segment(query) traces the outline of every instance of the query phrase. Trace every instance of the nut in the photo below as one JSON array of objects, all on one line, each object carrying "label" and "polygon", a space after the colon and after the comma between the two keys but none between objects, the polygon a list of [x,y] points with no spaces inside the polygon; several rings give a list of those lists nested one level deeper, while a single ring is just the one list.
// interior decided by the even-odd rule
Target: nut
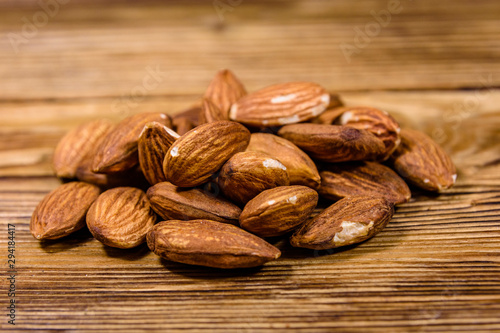
[{"label": "nut", "polygon": [[227,120],[227,115],[224,116],[219,108],[208,99],[204,98],[202,102],[202,110],[200,114],[200,118],[201,118],[203,123],[208,123],[216,121]]},{"label": "nut", "polygon": [[349,109],[348,107],[340,106],[332,108],[328,109],[318,116],[312,119],[311,122],[312,123],[320,124],[329,125],[335,124],[336,121],[345,111]]},{"label": "nut", "polygon": [[143,113],[128,117],[121,121],[106,137],[106,138],[97,149],[93,160],[92,171],[99,173],[113,173],[126,171],[138,164],[138,139],[146,123],[156,121],[171,127],[170,117],[162,113]]},{"label": "nut", "polygon": [[175,141],[180,136],[175,132],[161,123],[155,122],[147,123],[139,137],[138,146],[138,154],[140,166],[143,173],[148,182],[152,185],[166,180],[163,169],[163,161],[168,150]]},{"label": "nut", "polygon": [[172,118],[172,125],[174,130],[180,135],[182,135],[186,133],[190,130],[199,125],[200,125],[201,103],[197,103],[191,107],[174,115]]},{"label": "nut", "polygon": [[295,124],[283,126],[277,134],[289,140],[308,153],[314,159],[326,162],[337,162],[367,160],[373,160],[380,156],[385,149],[383,142],[369,132],[364,130],[360,130],[346,126],[327,125],[317,124]]},{"label": "nut", "polygon": [[155,225],[147,235],[147,242],[150,249],[156,254],[163,258],[173,261],[188,264],[220,268],[243,268],[259,266],[267,262],[278,258],[281,253],[278,249],[262,239],[235,226],[214,221],[206,220],[197,220],[187,221],[172,220],[161,222]]},{"label": "nut", "polygon": [[279,186],[285,186],[289,185],[289,179],[286,167],[279,161],[266,154],[257,152],[242,152],[236,154],[227,161],[222,168],[218,177],[218,183],[224,195],[233,201],[239,204],[245,204],[261,192],[265,190]]},{"label": "nut", "polygon": [[210,195],[199,189],[186,189],[180,188],[168,182],[163,182],[150,187],[147,192],[147,195],[153,208],[156,213],[166,220],[183,220],[206,219],[233,224],[238,224],[238,219],[241,213],[241,209],[227,200]]},{"label": "nut", "polygon": [[163,168],[168,181],[180,187],[194,187],[202,184],[218,171],[227,160],[236,153],[245,150],[248,145],[250,138],[250,132],[243,126],[235,122],[227,121],[219,121],[200,125],[179,138],[171,147],[167,153],[164,161]]},{"label": "nut", "polygon": [[93,153],[93,152],[103,136],[104,137],[112,130],[113,126],[108,120],[97,120],[83,124],[72,130],[62,137],[57,146],[54,152],[53,159],[53,167],[58,177],[65,178],[75,178],[77,169],[81,162],[89,153]]},{"label": "nut", "polygon": [[319,250],[339,247],[358,243],[363,241],[372,237],[383,229],[392,217],[394,211],[393,204],[384,198],[368,197],[346,197],[326,209],[313,219],[308,221],[294,233],[290,240],[292,246]]},{"label": "nut", "polygon": [[329,165],[320,173],[322,182],[319,191],[322,197],[330,199],[335,201],[349,196],[378,196],[383,197],[395,204],[408,202],[411,196],[411,192],[408,186],[398,174],[391,169],[379,163],[365,161],[367,162],[348,162]]},{"label": "nut", "polygon": [[457,175],[455,167],[451,159],[446,152],[429,137],[425,134],[416,130],[403,129],[400,134],[401,136],[401,143],[391,158],[394,169],[407,181],[412,184],[425,190],[434,191],[440,191],[448,188],[455,184]]},{"label": "nut", "polygon": [[80,182],[71,182],[60,186],[44,197],[34,210],[30,223],[30,230],[32,235],[38,240],[51,239],[57,239],[68,235],[84,227],[86,214],[89,208],[99,195],[100,189],[93,185]]},{"label": "nut", "polygon": [[273,237],[282,235],[293,230],[304,222],[309,216],[316,206],[318,201],[318,193],[314,190],[308,187],[296,185],[297,186],[282,186],[267,190],[262,192],[246,204],[240,216],[240,226],[244,229],[249,231],[261,237]]},{"label": "nut", "polygon": [[315,117],[322,113],[330,103],[330,96],[325,89],[317,84],[308,82],[289,82],[291,83],[276,84],[247,95],[241,98],[231,106],[229,117],[233,120],[252,126],[278,126],[301,122]]},{"label": "nut", "polygon": [[243,85],[236,77],[232,71],[225,69],[218,72],[209,85],[203,97],[210,100],[219,111],[217,118],[217,120],[229,120],[229,110],[233,103],[234,103],[247,94],[247,93]]},{"label": "nut", "polygon": [[399,135],[400,129],[399,124],[386,112],[375,108],[367,107],[356,107],[352,108],[347,108],[343,113],[339,120],[340,124],[356,128],[362,130],[366,130],[372,133],[384,143],[385,149],[379,160],[384,161],[391,155],[400,143],[400,139]]},{"label": "nut", "polygon": [[264,133],[253,133],[246,151],[252,151],[266,153],[272,156],[281,162],[286,167],[291,185],[302,185],[317,189],[321,182],[320,176],[316,166],[309,156],[291,142],[275,135]]},{"label": "nut", "polygon": [[139,189],[131,187],[119,187],[103,192],[92,205],[87,214],[86,220],[88,228],[95,238],[102,243],[108,246],[119,248],[133,248],[143,243],[146,239],[146,234],[153,226],[156,221],[156,216],[152,209],[145,193]]}]

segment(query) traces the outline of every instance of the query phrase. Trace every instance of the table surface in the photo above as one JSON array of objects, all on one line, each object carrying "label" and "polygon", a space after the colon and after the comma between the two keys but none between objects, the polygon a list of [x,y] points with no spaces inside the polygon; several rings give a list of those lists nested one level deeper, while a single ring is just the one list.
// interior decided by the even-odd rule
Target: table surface
[{"label": "table surface", "polygon": [[[347,1],[296,0],[292,1],[147,1],[137,4],[127,1],[61,1],[44,12],[36,0],[4,1],[0,5],[0,165],[0,246],[2,253],[1,329],[156,331],[167,330],[252,331],[261,329],[356,332],[500,331],[500,61],[500,1],[480,1]],[[85,230],[59,241],[40,243],[29,234],[29,219],[37,203],[60,183],[52,174],[50,163],[52,151],[60,136],[83,121],[104,117],[116,120],[136,112],[155,111],[175,113],[197,101],[217,69],[231,67],[251,91],[273,83],[296,80],[314,81],[339,94],[347,105],[370,105],[388,110],[405,126],[423,130],[436,139],[451,154],[459,170],[458,185],[439,195],[417,192],[411,202],[399,206],[388,227],[371,240],[347,249],[317,252],[291,248],[285,240],[277,242],[284,256],[260,268],[229,271],[188,266],[159,259],[144,246],[129,251],[104,247]],[[7,324],[7,224],[15,224],[16,288],[16,326]],[[144,88],[143,79],[153,74],[157,83]]]}]

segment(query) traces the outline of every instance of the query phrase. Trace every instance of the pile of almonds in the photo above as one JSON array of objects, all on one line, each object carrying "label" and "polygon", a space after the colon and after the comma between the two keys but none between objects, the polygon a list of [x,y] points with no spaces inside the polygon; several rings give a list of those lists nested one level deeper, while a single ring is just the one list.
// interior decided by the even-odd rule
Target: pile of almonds
[{"label": "pile of almonds", "polygon": [[[384,111],[370,107],[344,107],[337,95],[332,95],[316,83],[296,82],[273,85],[249,94],[230,70],[222,70],[212,79],[200,104],[171,117],[162,113],[134,114],[115,125],[103,119],[86,123],[66,134],[58,144],[53,159],[55,173],[66,182],[47,195],[39,204],[32,215],[30,231],[37,240],[58,239],[87,226],[97,240],[108,246],[120,248],[133,248],[147,241],[149,248],[159,256],[176,262],[222,268],[237,268],[259,266],[280,256],[282,252],[263,238],[289,235],[291,246],[313,249],[329,249],[362,242],[381,231],[393,216],[394,206],[408,201],[412,194],[407,184],[436,193],[453,185],[456,179],[455,167],[446,153],[425,134],[409,129],[400,130],[398,123]],[[319,198],[326,208],[318,213]]]}]

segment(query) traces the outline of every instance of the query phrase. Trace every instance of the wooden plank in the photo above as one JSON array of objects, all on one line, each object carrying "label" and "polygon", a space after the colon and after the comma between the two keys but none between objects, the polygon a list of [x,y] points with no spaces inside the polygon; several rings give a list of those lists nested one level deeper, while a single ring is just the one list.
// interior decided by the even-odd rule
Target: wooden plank
[{"label": "wooden plank", "polygon": [[[349,332],[417,332],[468,330],[478,332],[500,330],[500,228],[500,150],[500,113],[498,109],[499,93],[494,91],[478,100],[477,110],[465,117],[454,135],[455,124],[443,115],[473,96],[475,92],[439,92],[389,92],[345,93],[343,98],[349,105],[362,104],[374,105],[389,110],[406,125],[429,131],[434,124],[442,127],[448,136],[443,143],[452,154],[460,172],[457,185],[439,196],[417,191],[411,202],[398,207],[395,216],[386,229],[374,238],[357,246],[331,251],[311,251],[292,248],[284,238],[275,242],[283,252],[282,258],[259,269],[227,271],[178,264],[163,260],[148,251],[145,245],[127,251],[104,247],[85,230],[61,240],[39,243],[29,234],[29,219],[34,208],[47,192],[58,186],[58,181],[50,175],[48,159],[37,163],[1,168],[3,175],[0,179],[0,223],[4,231],[8,223],[16,225],[16,272],[17,328],[56,330],[186,330],[252,331],[257,330],[298,330],[306,332],[330,332],[334,330]],[[2,129],[5,139],[17,132],[15,149],[49,149],[65,129],[81,121],[102,115],[106,101],[98,100],[85,115],[77,113],[86,103],[79,101],[60,105],[57,111],[49,112],[57,103],[29,102],[14,106],[17,116],[10,116]],[[43,110],[41,119],[32,119],[24,124],[18,122],[24,112],[37,108]],[[188,95],[166,102],[181,107],[190,104],[193,96]],[[133,111],[142,111],[159,102],[153,98]],[[1,147],[0,155],[10,150],[7,144]],[[1,236],[0,245],[5,249],[6,237]],[[9,328],[4,320],[1,328]],[[37,175],[36,169],[45,170]]]},{"label": "wooden plank", "polygon": [[[339,45],[354,42],[356,26],[362,28],[374,19],[369,12],[387,9],[388,1],[265,0],[242,2],[220,20],[211,1],[124,1],[72,0],[14,52],[8,33],[22,34],[24,19],[30,21],[41,12],[38,0],[1,1],[0,6],[0,223],[0,248],[4,248],[0,302],[5,312],[8,302],[7,264],[8,224],[16,225],[16,330],[147,331],[205,330],[233,332],[263,330],[318,332],[379,332],[500,331],[500,108],[499,74],[500,36],[499,1],[401,1],[402,10],[347,62]],[[412,201],[399,207],[387,228],[374,238],[357,246],[333,251],[311,251],[292,248],[285,239],[275,240],[284,257],[259,269],[228,271],[187,266],[159,259],[144,245],[128,251],[104,247],[85,230],[58,241],[38,242],[29,233],[29,219],[37,203],[60,182],[52,176],[50,162],[54,146],[64,133],[84,121],[105,117],[116,121],[130,114],[155,110],[171,114],[187,107],[198,100],[217,68],[232,67],[250,91],[273,83],[295,80],[315,81],[340,94],[347,105],[370,105],[390,111],[402,125],[426,131],[450,153],[458,168],[458,184],[440,195],[415,191]],[[134,92],[144,88],[143,79],[159,68],[158,84],[145,91],[144,97],[134,101]],[[3,311],[0,330],[12,330]]]},{"label": "wooden plank", "polygon": [[[0,99],[8,100],[126,96],[148,75],[148,67],[163,73],[158,86],[146,92],[150,96],[170,94],[200,94],[216,69],[227,67],[233,68],[251,89],[277,82],[296,80],[318,81],[330,90],[417,89],[498,86],[500,39],[500,27],[497,23],[500,4],[495,0],[482,1],[480,6],[468,1],[434,3],[429,0],[417,1],[401,1],[402,12],[392,15],[388,25],[356,45],[356,26],[362,29],[374,19],[369,12],[387,9],[387,1],[361,1],[354,4],[346,1],[302,1],[244,2],[219,20],[211,2],[193,2],[187,11],[182,4],[118,5],[107,6],[75,2],[66,5],[31,37],[13,48],[8,36],[12,33],[22,36],[23,17],[29,21],[41,10],[36,7],[8,9],[0,13],[0,31],[5,37],[0,40],[0,78]],[[354,45],[357,49],[348,62],[341,48],[343,44]]]}]

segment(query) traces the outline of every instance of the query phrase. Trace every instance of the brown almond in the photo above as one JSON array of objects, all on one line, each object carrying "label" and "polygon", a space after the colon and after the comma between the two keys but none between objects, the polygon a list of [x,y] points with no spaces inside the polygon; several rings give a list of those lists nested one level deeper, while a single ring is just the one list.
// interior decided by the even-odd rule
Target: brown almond
[{"label": "brown almond", "polygon": [[400,143],[400,127],[396,120],[386,112],[372,107],[351,107],[344,111],[339,120],[340,124],[371,132],[384,143],[385,149],[379,160],[384,161],[391,155]]},{"label": "brown almond", "polygon": [[233,120],[252,126],[278,126],[306,121],[315,117],[322,113],[330,103],[330,96],[323,87],[315,83],[305,82],[289,82],[291,83],[276,84],[247,95],[241,98],[231,106],[229,117]]},{"label": "brown almond", "polygon": [[318,201],[318,193],[314,190],[308,187],[296,185],[297,186],[283,186],[263,191],[247,203],[244,208],[239,220],[242,228],[255,234],[261,237],[273,237],[282,235],[293,230],[303,223],[310,215],[316,206]]},{"label": "brown almond", "polygon": [[112,123],[106,120],[97,120],[83,124],[72,130],[62,137],[55,149],[53,157],[53,167],[58,177],[65,178],[75,178],[77,169],[83,159],[89,152],[94,151],[97,144],[103,136],[105,136],[110,132],[113,127]]},{"label": "brown almond", "polygon": [[147,242],[150,249],[159,256],[165,259],[181,263],[228,269],[254,267],[262,265],[267,262],[278,258],[282,254],[277,248],[260,238],[232,225],[208,220],[197,220],[187,221],[172,220],[161,222],[154,226],[147,236]]},{"label": "brown almond", "polygon": [[35,238],[40,240],[49,239],[57,239],[68,235],[84,227],[86,214],[89,208],[99,195],[100,189],[93,185],[80,182],[71,182],[60,186],[45,196],[35,209],[30,222],[30,229],[31,233]]},{"label": "brown almond", "polygon": [[90,231],[98,241],[108,246],[119,248],[133,248],[145,242],[147,232],[152,228],[156,221],[156,216],[151,207],[148,199],[145,193],[139,189],[131,187],[118,187],[103,192],[92,205],[87,214],[86,222]]},{"label": "brown almond", "polygon": [[170,117],[162,113],[141,113],[126,118],[119,123],[106,137],[106,138],[97,149],[93,160],[92,171],[99,173],[109,173],[122,172],[131,168],[138,164],[138,139],[145,125],[150,122],[155,121],[159,122],[167,126],[171,127]]},{"label": "brown almond", "polygon": [[199,105],[197,104],[187,109],[176,114],[172,118],[172,124],[174,131],[180,135],[187,133],[187,132],[200,124],[200,115],[202,111],[201,108],[201,102]]},{"label": "brown almond", "polygon": [[279,186],[285,186],[289,185],[289,178],[286,167],[279,161],[264,153],[246,151],[236,154],[227,161],[222,168],[218,177],[218,184],[224,195],[234,202],[240,204],[245,204],[261,192],[265,190]]},{"label": "brown almond", "polygon": [[393,216],[394,210],[393,204],[383,198],[378,198],[373,197],[347,197],[337,202],[326,209],[316,217],[302,225],[293,235],[290,240],[292,246],[319,250],[340,247],[359,243],[372,237],[382,230]]},{"label": "brown almond", "polygon": [[410,201],[411,192],[408,186],[398,174],[388,167],[378,163],[365,161],[367,162],[348,162],[330,165],[320,172],[322,183],[319,192],[322,197],[333,200],[337,200],[351,196],[379,196],[385,198],[395,204],[399,204]]},{"label": "brown almond", "polygon": [[238,224],[238,219],[241,213],[241,209],[230,202],[220,197],[216,197],[196,188],[190,189],[180,188],[168,182],[163,182],[150,187],[147,192],[153,210],[165,220],[185,220],[206,219],[233,224]]},{"label": "brown almond", "polygon": [[155,122],[146,124],[139,138],[138,145],[138,154],[140,166],[143,173],[148,182],[152,185],[166,180],[163,169],[163,161],[168,150],[171,146],[180,136],[175,132],[161,123]]},{"label": "brown almond", "polygon": [[400,134],[401,136],[401,143],[394,153],[391,158],[393,167],[405,180],[414,185],[425,190],[434,191],[440,191],[448,188],[454,185],[457,176],[456,169],[449,155],[436,143],[431,138],[425,134],[415,130],[403,129]]},{"label": "brown almond", "polygon": [[204,97],[213,103],[219,111],[217,120],[229,120],[229,110],[233,103],[234,103],[247,94],[246,90],[243,85],[234,74],[233,72],[225,68],[217,73],[205,91]]},{"label": "brown almond", "polygon": [[250,138],[250,132],[242,125],[235,122],[227,121],[219,121],[200,125],[179,138],[170,148],[165,158],[163,167],[167,180],[175,185],[182,187],[194,187],[202,184],[218,171],[227,160],[236,153],[245,150],[248,145]]},{"label": "brown almond", "polygon": [[340,106],[338,107],[330,108],[326,110],[321,114],[310,121],[312,123],[320,124],[329,125],[335,124],[336,120],[339,119],[344,112],[349,109],[348,107]]},{"label": "brown almond", "polygon": [[78,180],[98,186],[102,189],[108,189],[121,186],[133,186],[141,188],[148,187],[148,183],[145,178],[141,170],[134,168],[123,172],[110,174],[106,174],[94,173],[92,170],[93,157],[86,157],[80,164],[77,170],[76,175]]},{"label": "brown almond", "polygon": [[351,127],[345,126],[314,124],[294,124],[284,126],[279,130],[278,134],[288,140],[295,144],[306,152],[314,159],[326,162],[337,162],[367,160],[373,160],[379,157],[385,149],[383,142],[368,131],[355,129]]},{"label": "brown almond", "polygon": [[246,151],[252,151],[266,153],[272,156],[281,162],[286,167],[289,177],[290,185],[302,185],[317,189],[321,182],[320,176],[316,166],[309,156],[305,153],[293,143],[285,139],[275,135],[266,133],[253,133]]},{"label": "brown almond", "polygon": [[227,120],[227,113],[226,116],[222,116],[222,111],[214,104],[208,99],[206,97],[202,102],[202,107],[201,116],[199,116],[203,119],[203,123],[208,123],[216,121]]}]

